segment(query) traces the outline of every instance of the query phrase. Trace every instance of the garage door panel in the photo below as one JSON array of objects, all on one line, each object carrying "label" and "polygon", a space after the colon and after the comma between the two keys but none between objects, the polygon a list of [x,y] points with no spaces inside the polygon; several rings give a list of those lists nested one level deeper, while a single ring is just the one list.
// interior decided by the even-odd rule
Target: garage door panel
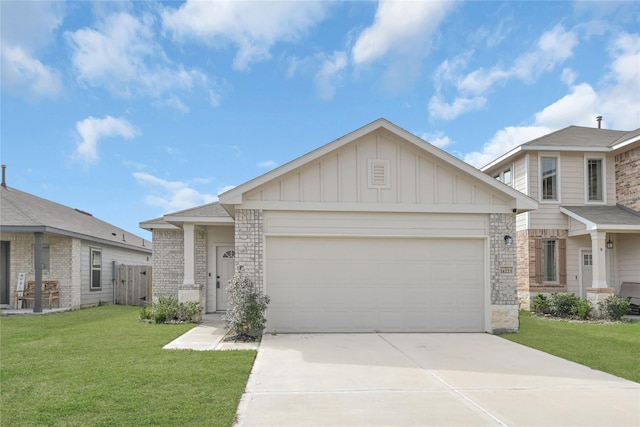
[{"label": "garage door panel", "polygon": [[365,238],[291,237],[266,237],[266,292],[272,298],[267,313],[267,330],[277,332],[353,332],[380,331],[398,332],[451,331],[484,331],[484,243],[483,239]]}]

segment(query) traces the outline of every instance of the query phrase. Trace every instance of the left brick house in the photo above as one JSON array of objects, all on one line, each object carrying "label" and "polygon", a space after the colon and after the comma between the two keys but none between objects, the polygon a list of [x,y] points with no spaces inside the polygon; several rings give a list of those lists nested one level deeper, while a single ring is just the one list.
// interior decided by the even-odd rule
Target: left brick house
[{"label": "left brick house", "polygon": [[[1,242],[0,293],[2,307],[15,307],[15,292],[19,275],[24,272],[26,282],[35,279],[37,269],[41,268],[42,280],[58,280],[60,285],[60,307],[76,308],[95,305],[101,302],[113,302],[115,287],[114,270],[120,265],[152,265],[152,246],[151,242],[99,219],[86,212],[59,204],[7,186],[4,177],[3,168],[3,180],[0,186],[1,197],[0,212],[0,238]],[[34,266],[36,235],[41,242],[41,266]]]}]

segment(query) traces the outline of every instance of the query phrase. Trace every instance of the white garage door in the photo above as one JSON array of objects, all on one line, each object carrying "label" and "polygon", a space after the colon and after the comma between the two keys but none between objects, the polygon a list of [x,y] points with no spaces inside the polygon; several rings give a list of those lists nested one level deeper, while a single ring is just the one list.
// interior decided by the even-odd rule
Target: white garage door
[{"label": "white garage door", "polygon": [[270,237],[266,238],[266,292],[271,298],[267,315],[267,331],[275,332],[484,332],[484,283],[485,279],[484,239],[373,238],[303,237]]}]

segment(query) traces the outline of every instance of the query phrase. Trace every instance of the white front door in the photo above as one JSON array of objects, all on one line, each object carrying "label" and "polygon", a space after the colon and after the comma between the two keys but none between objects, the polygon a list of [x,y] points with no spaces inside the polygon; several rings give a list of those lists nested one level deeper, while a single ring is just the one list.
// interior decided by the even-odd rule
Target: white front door
[{"label": "white front door", "polygon": [[233,278],[235,267],[235,252],[234,247],[217,247],[216,290],[216,311],[222,311],[227,310],[227,296],[226,291],[229,281]]},{"label": "white front door", "polygon": [[593,266],[592,250],[582,250],[581,253],[581,298],[586,298],[586,289],[592,287],[593,276],[592,272]]}]

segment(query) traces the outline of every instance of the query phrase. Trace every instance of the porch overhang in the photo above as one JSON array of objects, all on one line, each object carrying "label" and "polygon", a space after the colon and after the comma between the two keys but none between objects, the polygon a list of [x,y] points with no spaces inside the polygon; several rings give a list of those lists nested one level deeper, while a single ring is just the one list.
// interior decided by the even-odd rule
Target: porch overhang
[{"label": "porch overhang", "polygon": [[584,225],[584,228],[570,232],[569,235],[578,235],[589,234],[594,231],[612,233],[640,233],[640,213],[619,205],[614,206],[565,206],[560,208],[561,212],[576,221]]}]

